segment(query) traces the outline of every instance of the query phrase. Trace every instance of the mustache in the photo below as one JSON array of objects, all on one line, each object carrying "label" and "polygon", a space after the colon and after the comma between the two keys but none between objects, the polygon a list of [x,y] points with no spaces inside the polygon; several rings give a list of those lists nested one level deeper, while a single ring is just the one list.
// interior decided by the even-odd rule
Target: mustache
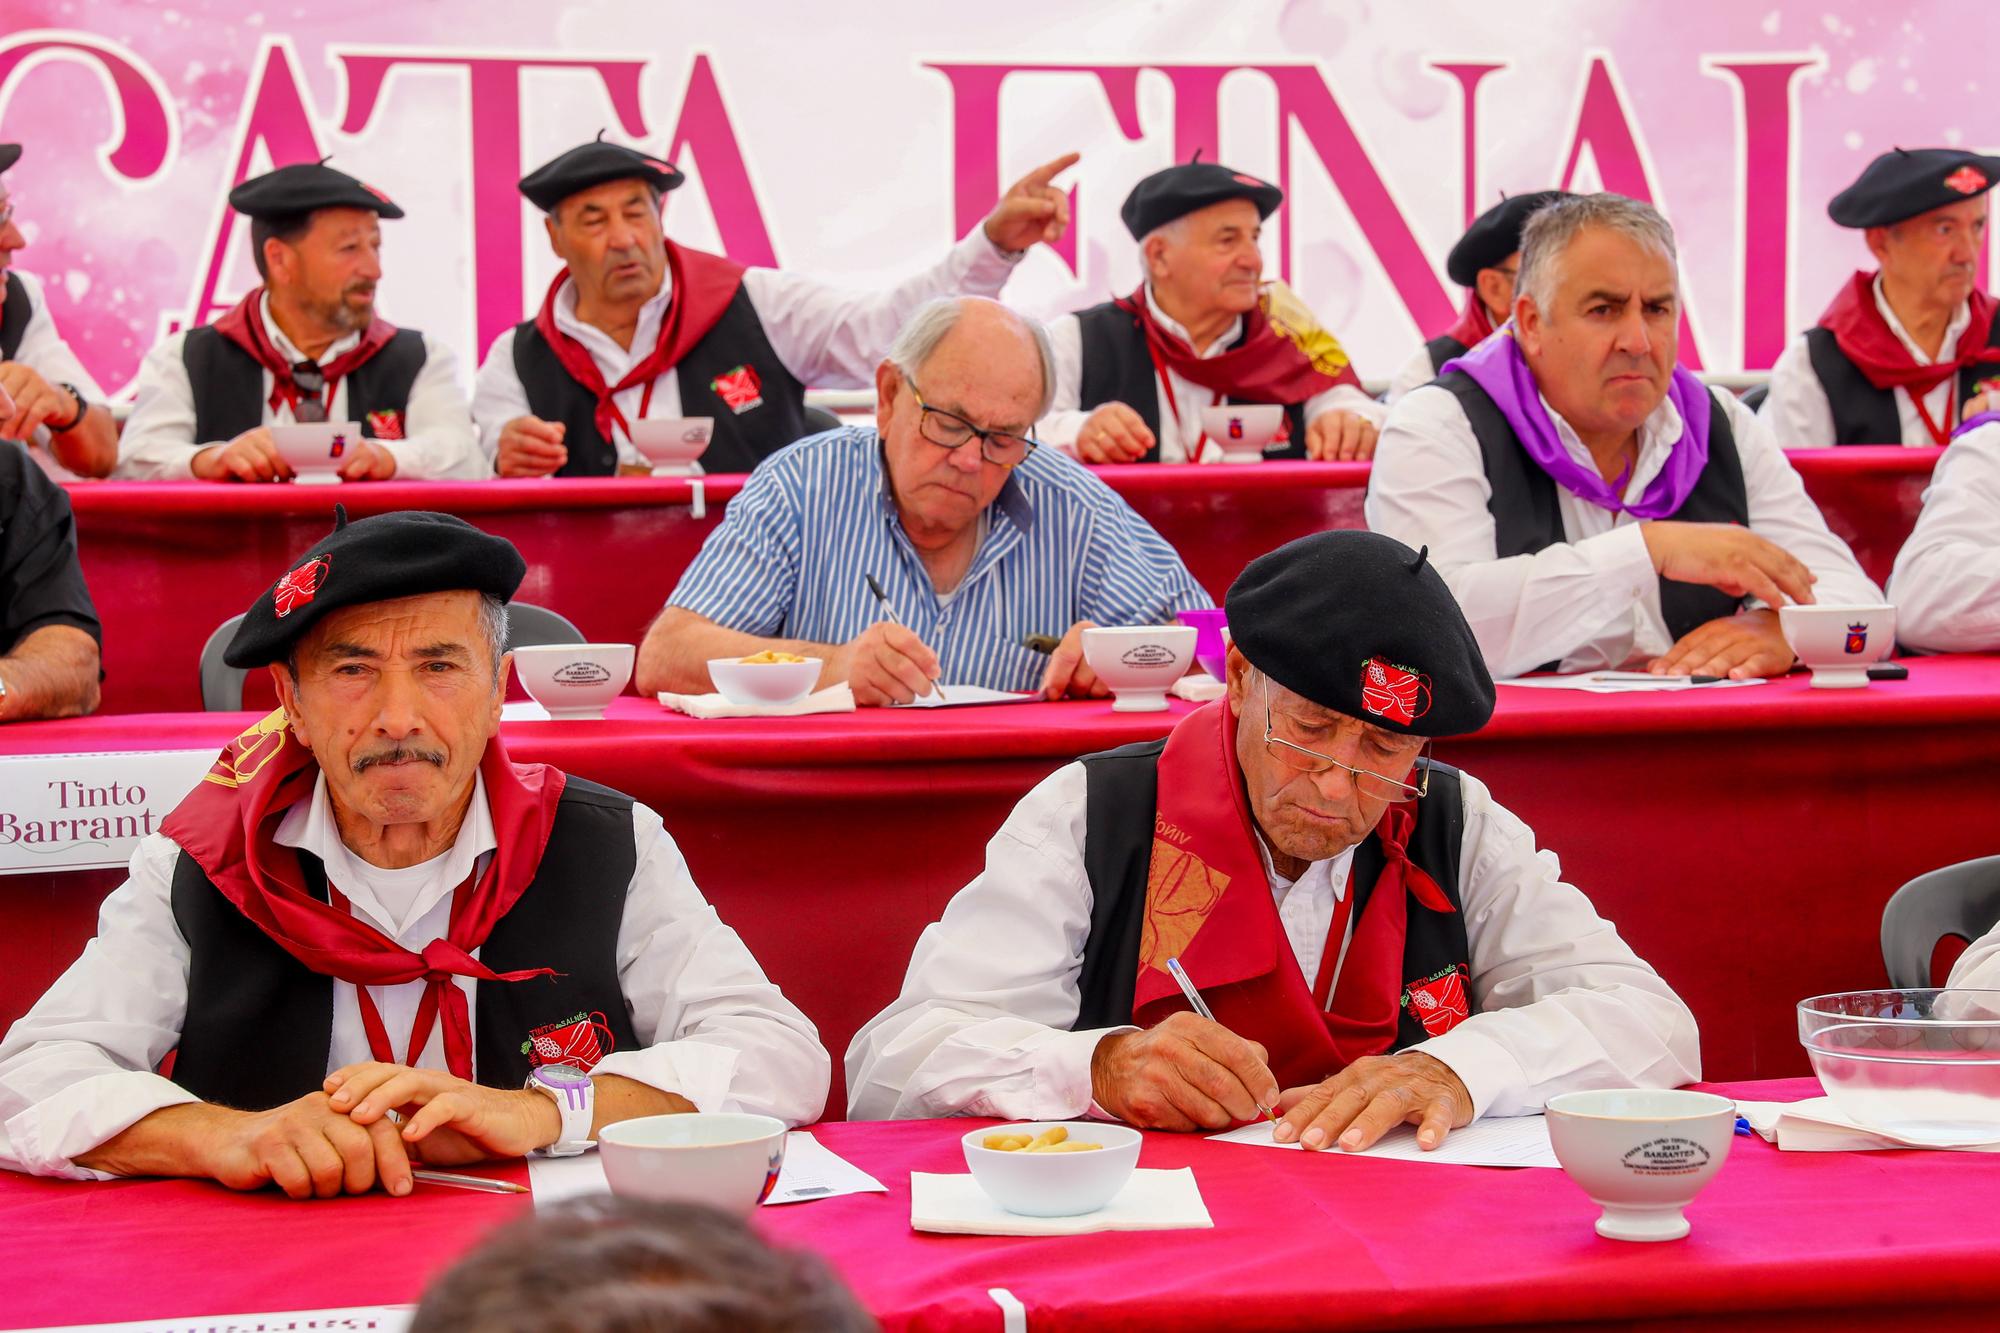
[{"label": "mustache", "polygon": [[445,762],[446,756],[440,751],[412,746],[397,746],[392,748],[373,752],[355,758],[352,762],[352,768],[355,774],[359,775],[378,765],[385,763],[422,762],[441,768]]}]

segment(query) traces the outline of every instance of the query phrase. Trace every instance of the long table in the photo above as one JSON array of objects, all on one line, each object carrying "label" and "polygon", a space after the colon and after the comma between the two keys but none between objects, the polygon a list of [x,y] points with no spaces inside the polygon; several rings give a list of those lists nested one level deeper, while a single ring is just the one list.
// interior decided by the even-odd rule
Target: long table
[{"label": "long table", "polygon": [[[1443,1328],[1937,1330],[1990,1328],[2000,1292],[2000,1232],[1986,1222],[2000,1159],[1970,1152],[1782,1153],[1761,1139],[1737,1137],[1717,1178],[1687,1210],[1693,1233],[1685,1241],[1653,1245],[1600,1240],[1590,1226],[1596,1210],[1560,1170],[1471,1168],[1278,1151],[1152,1132],[1141,1147],[1141,1168],[1193,1169],[1214,1229],[1035,1238],[936,1236],[909,1230],[909,1172],[964,1173],[958,1139],[979,1121],[823,1124],[819,1138],[885,1184],[887,1192],[760,1209],[754,1225],[775,1245],[814,1251],[832,1263],[888,1332],[987,1333],[1003,1326],[992,1289],[1004,1289],[1025,1308],[1029,1330],[1335,1330]],[[529,1215],[531,1200],[422,1186],[403,1200],[374,1195],[303,1204],[191,1181],[61,1182],[0,1175],[0,1223],[17,1276],[0,1299],[0,1327],[291,1311],[416,1302],[428,1281],[497,1226]],[[1818,1092],[1811,1081],[1719,1087],[1723,1093],[1787,1101]],[[523,1180],[519,1163],[486,1168],[486,1174]]]},{"label": "long table", "polygon": [[[695,517],[692,483],[679,479],[564,479],[253,487],[199,483],[81,483],[72,486],[84,570],[105,624],[104,711],[143,712],[200,707],[197,667],[201,646],[217,625],[245,609],[296,555],[327,533],[336,501],[356,517],[412,507],[452,512],[514,542],[528,559],[529,573],[519,597],[564,613],[595,641],[636,642],[745,479],[737,475],[704,479],[704,515]],[[1361,527],[1367,464],[1270,463],[1252,467],[1108,466],[1097,471],[1175,546],[1204,585],[1219,598],[1249,559],[1287,540],[1325,529]],[[1792,459],[1835,531],[1848,540],[1871,575],[1881,582],[1914,521],[1937,450],[1850,448],[1794,452]]]},{"label": "long table", "polygon": [[[1881,907],[1897,886],[1928,869],[1995,851],[1991,819],[2000,795],[2000,656],[1910,660],[1911,679],[1853,691],[1811,690],[1803,674],[1749,688],[1614,697],[1502,687],[1499,711],[1485,732],[1440,747],[1439,756],[1481,777],[1560,859],[1564,873],[1689,1002],[1700,1023],[1708,1076],[1773,1077],[1805,1072],[1790,1006],[1811,994],[1883,983],[1878,937]],[[626,698],[603,723],[506,723],[509,750],[630,792],[662,812],[704,890],[779,983],[816,1021],[837,1065],[831,1115],[844,1104],[837,1064],[853,1032],[896,994],[915,938],[982,864],[985,845],[1015,801],[1046,773],[1079,754],[1160,735],[1187,705],[1163,714],[1114,714],[1106,703],[1033,704],[939,710],[880,710],[788,720],[696,721]],[[75,955],[92,929],[95,907],[116,874],[0,876],[0,1024],[11,1022]],[[248,715],[117,715],[0,728],[0,755],[218,747],[251,720]]]}]

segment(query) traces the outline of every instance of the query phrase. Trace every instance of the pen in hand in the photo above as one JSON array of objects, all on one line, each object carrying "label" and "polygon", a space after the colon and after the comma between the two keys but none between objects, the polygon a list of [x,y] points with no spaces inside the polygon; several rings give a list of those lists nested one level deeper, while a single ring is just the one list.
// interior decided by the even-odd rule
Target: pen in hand
[{"label": "pen in hand", "polygon": [[[1215,1016],[1179,962],[1178,957],[1167,959],[1167,969],[1196,1013],[1201,1017],[1211,1022],[1216,1022]],[[1277,1118],[1272,1108],[1257,1104],[1257,1108],[1271,1123],[1276,1124]]]},{"label": "pen in hand", "polygon": [[[907,624],[902,619],[889,601],[884,590],[872,574],[864,574],[864,578],[869,589],[878,602],[886,619],[895,624],[907,628]],[[933,679],[931,684],[940,702],[948,702],[940,681]]]}]

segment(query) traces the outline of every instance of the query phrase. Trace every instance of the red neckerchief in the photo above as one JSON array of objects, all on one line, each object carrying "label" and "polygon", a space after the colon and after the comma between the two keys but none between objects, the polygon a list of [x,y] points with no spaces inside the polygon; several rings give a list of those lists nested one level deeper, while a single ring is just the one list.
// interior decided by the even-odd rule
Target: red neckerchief
[{"label": "red neckerchief", "polygon": [[1178,956],[1224,1027],[1265,1045],[1281,1087],[1313,1083],[1360,1057],[1391,1049],[1399,1023],[1408,898],[1434,911],[1453,911],[1449,898],[1405,853],[1417,814],[1411,805],[1391,806],[1373,834],[1384,851],[1384,865],[1341,963],[1354,886],[1343,895],[1328,936],[1319,974],[1310,987],[1287,944],[1271,894],[1235,755],[1235,718],[1223,700],[1199,708],[1176,725],[1160,758],[1155,828],[1134,998],[1134,1022],[1149,1026],[1186,1003],[1164,963]]},{"label": "red neckerchief", "polygon": [[616,386],[608,386],[587,348],[558,327],[555,315],[556,297],[570,275],[566,267],[556,275],[537,314],[535,325],[565,370],[595,397],[594,421],[599,435],[608,442],[614,440],[614,426],[630,437],[630,426],[613,399],[617,393],[642,384],[650,387],[652,381],[679,362],[721,319],[741,284],[744,266],[728,259],[664,241],[669,286],[668,302],[654,349],[630,369]]},{"label": "red neckerchief", "polygon": [[1217,355],[1202,358],[1183,338],[1162,327],[1152,314],[1144,285],[1133,294],[1114,303],[1135,317],[1145,335],[1152,358],[1163,377],[1167,368],[1184,379],[1239,402],[1297,405],[1342,383],[1359,386],[1360,381],[1348,364],[1335,376],[1318,369],[1297,344],[1274,329],[1262,302],[1244,316],[1244,332],[1233,347]]},{"label": "red neckerchief", "polygon": [[[215,330],[245,350],[272,375],[273,387],[267,404],[274,413],[282,405],[294,414],[304,395],[293,379],[292,363],[277,350],[265,326],[261,304],[265,288],[257,286],[213,324]],[[359,344],[320,368],[325,381],[324,405],[329,411],[340,380],[378,353],[396,335],[397,327],[376,315],[362,333]]]},{"label": "red neckerchief", "polygon": [[1489,314],[1477,292],[1468,292],[1465,305],[1456,322],[1441,335],[1456,340],[1468,349],[1477,345],[1495,330]]},{"label": "red neckerchief", "polygon": [[1984,362],[2000,362],[2000,349],[1987,345],[1997,305],[1991,295],[1974,289],[1969,298],[1970,319],[1951,354],[1929,365],[1919,364],[1888,324],[1874,297],[1874,273],[1857,272],[1845,283],[1818,322],[1833,333],[1838,347],[1878,391],[1902,388],[1909,394],[1935,444],[1947,445],[1956,417],[1956,393],[1942,423],[1933,420],[1924,402],[1925,395],[1967,367]]},{"label": "red neckerchief", "polygon": [[467,999],[451,978],[462,975],[483,982],[513,982],[555,974],[548,968],[496,973],[472,956],[533,880],[546,845],[565,780],[560,769],[511,763],[498,737],[489,742],[479,766],[498,846],[483,872],[454,893],[447,934],[415,953],[355,915],[345,900],[321,902],[306,892],[296,850],[273,841],[277,827],[288,808],[311,797],[318,769],[310,752],[291,737],[281,709],[232,740],[198,786],[162,822],[160,829],[198,863],[214,885],[248,920],[309,970],[356,985],[373,1055],[394,1063],[395,1056],[367,988],[425,981],[407,1061],[414,1065],[441,1011],[447,1067],[456,1077],[472,1080],[472,1034]]}]

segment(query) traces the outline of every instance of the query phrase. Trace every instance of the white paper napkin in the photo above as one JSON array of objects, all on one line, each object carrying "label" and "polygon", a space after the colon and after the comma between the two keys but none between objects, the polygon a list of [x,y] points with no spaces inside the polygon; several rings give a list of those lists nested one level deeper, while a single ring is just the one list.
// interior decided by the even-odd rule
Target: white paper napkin
[{"label": "white paper napkin", "polygon": [[1226,693],[1226,684],[1202,672],[1196,672],[1182,676],[1169,687],[1168,693],[1184,700],[1199,704],[1222,698]]},{"label": "white paper napkin", "polygon": [[1861,1126],[1838,1110],[1827,1096],[1790,1103],[1738,1100],[1738,1113],[1756,1133],[1785,1151],[1865,1151],[1912,1148],[1986,1152],[2000,1152],[2000,1141],[1970,1140],[1946,1142],[1908,1139],[1883,1131]]},{"label": "white paper napkin", "polygon": [[968,1174],[911,1173],[911,1224],[913,1230],[953,1234],[1049,1236],[1115,1231],[1212,1228],[1213,1224],[1190,1168],[1174,1170],[1135,1170],[1125,1187],[1106,1206],[1092,1213],[1072,1217],[1040,1218],[1009,1213],[990,1198]]},{"label": "white paper napkin", "polygon": [[656,698],[666,708],[699,718],[774,717],[792,717],[824,713],[851,712],[857,707],[850,687],[843,682],[815,692],[796,702],[784,705],[740,705],[731,702],[719,693],[688,695],[660,692]]}]

